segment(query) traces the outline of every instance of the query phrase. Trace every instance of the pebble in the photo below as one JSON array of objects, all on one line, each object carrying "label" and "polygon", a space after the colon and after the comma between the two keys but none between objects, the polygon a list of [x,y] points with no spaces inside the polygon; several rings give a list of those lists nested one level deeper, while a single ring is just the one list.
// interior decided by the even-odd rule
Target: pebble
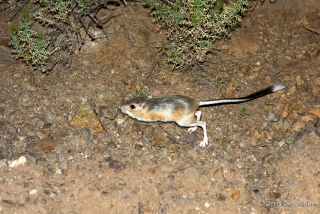
[{"label": "pebble", "polygon": [[267,118],[268,121],[272,122],[276,122],[280,120],[280,116],[277,115],[272,112],[269,112]]},{"label": "pebble", "polygon": [[167,214],[167,209],[165,208],[161,208],[161,214]]},{"label": "pebble", "polygon": [[70,125],[77,129],[80,129],[84,127],[90,127],[92,131],[92,133],[98,133],[103,131],[104,129],[100,121],[88,102],[83,102],[85,103],[80,104],[76,113],[72,116],[70,122],[69,120]]},{"label": "pebble", "polygon": [[31,191],[30,189],[29,195],[32,195],[37,194],[38,190],[36,189],[32,189]]},{"label": "pebble", "polygon": [[125,167],[124,166],[120,161],[116,160],[112,160],[109,164],[109,167],[116,170],[117,171],[121,170]]},{"label": "pebble", "polygon": [[293,86],[288,89],[288,90],[291,95],[295,93],[296,89],[296,88],[297,87]]},{"label": "pebble", "polygon": [[37,137],[42,140],[48,137],[48,133],[47,135],[44,131],[37,131],[36,134]]},{"label": "pebble", "polygon": [[241,169],[243,167],[243,163],[241,162],[236,164],[239,169]]},{"label": "pebble", "polygon": [[43,113],[44,119],[46,123],[53,123],[53,121],[57,116],[51,112],[47,110],[48,111],[46,111]]},{"label": "pebble", "polygon": [[240,195],[240,190],[228,188],[227,187],[226,191],[228,195],[232,202],[233,201],[237,201],[239,199]]},{"label": "pebble", "polygon": [[9,163],[9,167],[13,168],[14,167],[21,165],[24,165],[26,162],[26,158],[23,156],[20,157],[16,160],[12,161],[8,161]]},{"label": "pebble", "polygon": [[281,147],[285,144],[284,141],[280,141],[279,143],[278,141],[278,146]]},{"label": "pebble", "polygon": [[55,174],[59,175],[63,174],[62,173],[61,169],[57,169],[55,172]]},{"label": "pebble", "polygon": [[210,203],[208,202],[207,202],[203,205],[207,208],[211,207],[210,206]]},{"label": "pebble", "polygon": [[48,138],[46,138],[42,140],[40,144],[40,148],[42,152],[47,153],[51,151],[55,148],[55,144],[53,140]]}]

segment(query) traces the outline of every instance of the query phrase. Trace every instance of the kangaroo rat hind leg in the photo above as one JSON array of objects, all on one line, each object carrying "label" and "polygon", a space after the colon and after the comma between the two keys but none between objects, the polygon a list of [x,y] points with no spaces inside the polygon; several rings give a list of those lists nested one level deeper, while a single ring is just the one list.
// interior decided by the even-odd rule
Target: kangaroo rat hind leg
[{"label": "kangaroo rat hind leg", "polygon": [[[200,121],[201,115],[201,111],[197,111],[196,113],[184,118],[183,120],[179,121],[178,125],[187,127],[191,127],[187,130],[194,131],[196,130],[198,126],[202,127],[202,128],[204,132],[204,137],[202,142],[200,142],[199,146],[202,147],[206,147],[207,144],[208,146],[208,139],[206,127],[206,122],[202,121]],[[195,115],[197,119],[194,118],[194,114]]]},{"label": "kangaroo rat hind leg", "polygon": [[198,121],[195,123],[196,127],[199,126],[201,126],[204,132],[204,136],[203,141],[200,142],[199,146],[202,147],[206,147],[207,144],[208,146],[208,139],[206,127],[206,122],[202,121]]},{"label": "kangaroo rat hind leg", "polygon": [[[197,121],[200,121],[202,112],[201,111],[197,111],[196,110],[195,115],[197,119]],[[194,126],[196,127],[192,127],[188,129],[189,134],[190,133],[196,131],[198,126]]]}]

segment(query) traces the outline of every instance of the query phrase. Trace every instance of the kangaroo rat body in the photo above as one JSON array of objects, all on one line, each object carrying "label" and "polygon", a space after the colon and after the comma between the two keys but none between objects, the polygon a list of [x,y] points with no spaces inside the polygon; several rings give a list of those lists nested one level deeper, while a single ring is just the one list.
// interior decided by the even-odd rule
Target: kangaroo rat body
[{"label": "kangaroo rat body", "polygon": [[220,99],[204,101],[199,102],[191,98],[179,95],[169,96],[163,98],[159,98],[153,99],[145,97],[137,97],[125,102],[120,108],[123,113],[127,114],[131,117],[136,119],[140,121],[151,122],[161,121],[162,122],[174,122],[181,126],[186,127],[190,127],[188,130],[190,133],[196,130],[198,126],[202,127],[204,132],[204,138],[200,145],[201,147],[205,147],[208,143],[208,140],[206,128],[206,124],[204,121],[200,121],[201,115],[201,111],[198,111],[199,107],[206,106],[226,104],[235,104],[249,101],[272,93],[276,92],[285,88],[287,86],[280,84],[275,86],[269,87],[245,97],[240,98]]}]

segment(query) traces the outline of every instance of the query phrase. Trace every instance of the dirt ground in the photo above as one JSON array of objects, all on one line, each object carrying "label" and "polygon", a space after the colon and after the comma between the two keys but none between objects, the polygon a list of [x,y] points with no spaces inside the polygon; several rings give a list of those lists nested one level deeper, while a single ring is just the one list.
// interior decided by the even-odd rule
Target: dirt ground
[{"label": "dirt ground", "polygon": [[[0,38],[0,213],[113,213],[117,214],[136,213],[140,214],[203,213],[320,213],[320,92],[320,13],[318,0],[279,0],[274,3],[258,1],[257,6],[246,13],[240,26],[233,32],[230,40],[216,42],[207,62],[182,71],[173,70],[164,61],[155,45],[165,40],[165,30],[157,31],[157,26],[140,1],[116,7],[114,13],[121,14],[110,21],[108,38],[93,42],[87,41],[85,45],[74,57],[71,68],[63,70],[57,70],[45,75],[20,61],[13,59],[9,42],[12,23],[2,16]],[[207,124],[209,144],[206,148],[198,147],[203,135],[202,128],[197,130],[198,139],[195,135],[189,135],[186,129],[172,123],[145,123],[134,120],[121,113],[118,108],[122,102],[138,95],[141,90],[154,97],[179,94],[203,100],[243,96],[277,83],[285,83],[286,89],[250,102],[237,105],[227,105],[202,108],[203,119]],[[245,107],[247,114],[240,114]],[[15,160],[23,161],[17,166]]]}]

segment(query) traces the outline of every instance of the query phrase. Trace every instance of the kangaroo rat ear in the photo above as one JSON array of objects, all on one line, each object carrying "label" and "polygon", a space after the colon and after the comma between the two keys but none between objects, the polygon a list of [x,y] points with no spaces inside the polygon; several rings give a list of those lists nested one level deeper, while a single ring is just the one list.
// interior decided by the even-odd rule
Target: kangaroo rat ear
[{"label": "kangaroo rat ear", "polygon": [[143,109],[145,109],[147,105],[146,106],[146,102],[144,102],[140,104],[139,107]]}]

